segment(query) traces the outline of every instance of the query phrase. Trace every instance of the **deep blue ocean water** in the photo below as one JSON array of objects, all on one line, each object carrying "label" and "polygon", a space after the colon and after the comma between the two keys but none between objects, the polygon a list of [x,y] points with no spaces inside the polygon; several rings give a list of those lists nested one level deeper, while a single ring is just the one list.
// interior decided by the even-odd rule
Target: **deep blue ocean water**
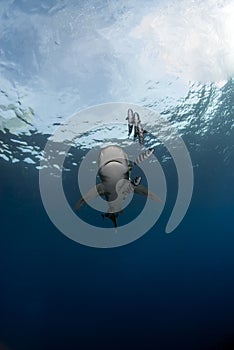
[{"label": "deep blue ocean water", "polygon": [[[217,118],[213,118],[214,123],[205,134],[188,129],[183,138],[189,150],[194,168],[194,191],[190,207],[184,219],[172,234],[165,234],[165,227],[174,202],[177,183],[174,163],[169,161],[165,165],[169,195],[165,209],[156,225],[140,239],[128,245],[112,249],[96,249],[80,245],[61,234],[51,222],[44,209],[40,196],[38,171],[33,164],[22,162],[14,163],[0,159],[1,178],[0,187],[1,232],[0,237],[0,345],[0,349],[20,350],[81,349],[105,349],[214,350],[234,349],[234,243],[233,216],[234,182],[233,83],[229,81],[228,94],[223,94],[223,109],[216,110]],[[30,137],[23,135],[17,136],[19,140],[44,148],[48,135],[32,133]],[[72,175],[75,168],[65,178],[68,199],[73,203],[79,195],[78,189],[74,190]],[[16,146],[11,139],[16,137],[5,130],[0,139],[13,150]],[[201,115],[204,107],[201,100],[195,112]],[[91,208],[82,213],[90,218]],[[93,223],[97,223],[102,218],[93,216]]]}]

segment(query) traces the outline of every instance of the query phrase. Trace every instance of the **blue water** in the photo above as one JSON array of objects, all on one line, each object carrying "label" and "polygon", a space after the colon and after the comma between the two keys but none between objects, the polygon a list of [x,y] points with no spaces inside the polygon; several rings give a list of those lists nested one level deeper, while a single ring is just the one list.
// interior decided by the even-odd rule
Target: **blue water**
[{"label": "blue water", "polygon": [[[234,239],[233,235],[234,161],[233,149],[234,133],[232,129],[234,96],[233,83],[229,81],[228,94],[223,94],[223,108],[217,111],[213,126],[205,135],[193,132],[192,124],[183,138],[189,150],[194,167],[194,191],[191,204],[183,221],[171,235],[165,235],[165,227],[174,202],[177,184],[173,162],[167,161],[164,169],[167,175],[169,197],[164,211],[156,225],[140,239],[128,245],[112,249],[96,249],[84,246],[70,240],[58,231],[49,220],[41,202],[38,180],[38,171],[33,164],[27,164],[22,161],[15,163],[1,159],[0,163],[1,175],[0,189],[1,201],[0,269],[1,273],[0,302],[0,342],[12,350],[51,349],[134,349],[222,350],[234,348]],[[43,148],[49,135],[38,134],[14,136],[6,130],[1,135],[2,142],[16,152],[16,148],[12,138]],[[79,195],[77,188],[74,193],[73,182],[67,182],[67,195],[73,203]],[[196,108],[197,118],[203,112],[205,107],[200,101]],[[93,222],[97,223],[102,218],[93,216]],[[72,178],[75,166],[66,178]]]}]

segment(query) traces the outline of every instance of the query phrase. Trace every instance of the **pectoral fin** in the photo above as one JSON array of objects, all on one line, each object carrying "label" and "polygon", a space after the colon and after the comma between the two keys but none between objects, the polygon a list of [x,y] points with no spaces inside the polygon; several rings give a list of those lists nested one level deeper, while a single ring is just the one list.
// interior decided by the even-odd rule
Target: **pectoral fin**
[{"label": "pectoral fin", "polygon": [[141,185],[139,185],[134,188],[134,193],[145,196],[147,196],[151,199],[160,203],[162,203],[162,200],[153,193],[151,192],[145,187]]},{"label": "pectoral fin", "polygon": [[77,202],[74,207],[74,210],[78,210],[85,202],[89,202],[90,200],[94,199],[100,195],[104,195],[104,188],[103,184],[98,184],[89,190],[84,196],[85,197],[80,198]]}]

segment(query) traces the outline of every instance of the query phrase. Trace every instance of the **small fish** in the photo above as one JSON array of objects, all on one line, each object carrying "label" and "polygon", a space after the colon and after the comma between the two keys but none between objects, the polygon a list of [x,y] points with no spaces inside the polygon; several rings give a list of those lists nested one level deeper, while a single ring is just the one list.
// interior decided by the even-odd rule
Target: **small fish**
[{"label": "small fish", "polygon": [[136,112],[135,111],[133,116],[134,118],[134,122],[136,126],[138,123],[141,123],[140,117],[138,113]]},{"label": "small fish", "polygon": [[126,120],[128,120],[128,138],[131,135],[133,127],[134,121],[134,116],[133,111],[132,109],[128,109]]},{"label": "small fish", "polygon": [[134,192],[135,188],[135,187],[139,185],[141,181],[141,177],[139,176],[135,177],[134,179],[127,183],[126,181],[124,188],[123,186],[122,191],[122,192],[124,196],[124,200],[131,192]]},{"label": "small fish", "polygon": [[150,148],[148,149],[144,152],[139,155],[134,162],[134,165],[138,165],[139,164],[148,158],[153,154],[154,150],[153,148]]},{"label": "small fish", "polygon": [[143,144],[144,140],[144,131],[140,122],[137,126],[138,130],[138,135],[139,143],[142,144]]},{"label": "small fish", "polygon": [[139,176],[135,177],[131,182],[134,186],[138,186],[139,185],[141,181],[141,177]]},{"label": "small fish", "polygon": [[140,145],[141,144],[143,144],[144,140],[144,133],[146,132],[142,127],[140,117],[138,113],[136,112],[133,113],[133,110],[129,108],[127,114],[126,120],[128,120],[128,136],[129,138],[131,134],[134,126],[134,140],[138,137]]},{"label": "small fish", "polygon": [[142,127],[140,117],[138,113],[136,111],[133,116],[134,118],[134,138],[135,140],[138,135],[139,143],[142,144],[143,144],[144,138],[144,131]]}]

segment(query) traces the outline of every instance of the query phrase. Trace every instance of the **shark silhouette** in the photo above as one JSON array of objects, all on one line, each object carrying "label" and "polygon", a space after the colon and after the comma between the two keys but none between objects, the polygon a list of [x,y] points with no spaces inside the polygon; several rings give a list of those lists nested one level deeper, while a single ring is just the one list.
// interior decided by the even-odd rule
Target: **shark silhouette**
[{"label": "shark silhouette", "polygon": [[91,188],[75,205],[74,210],[78,210],[85,202],[88,202],[98,196],[104,196],[108,204],[108,213],[102,214],[103,218],[108,217],[113,223],[115,228],[117,228],[117,220],[119,213],[123,213],[123,205],[126,198],[131,192],[148,197],[155,201],[162,202],[161,199],[147,189],[147,188],[140,184],[141,180],[139,176],[132,180],[130,177],[130,173],[133,166],[145,160],[153,153],[153,149],[147,150],[138,156],[135,162],[130,162],[127,155],[121,147],[113,145],[103,148],[100,152],[98,163],[98,172],[100,179],[100,183]]}]

